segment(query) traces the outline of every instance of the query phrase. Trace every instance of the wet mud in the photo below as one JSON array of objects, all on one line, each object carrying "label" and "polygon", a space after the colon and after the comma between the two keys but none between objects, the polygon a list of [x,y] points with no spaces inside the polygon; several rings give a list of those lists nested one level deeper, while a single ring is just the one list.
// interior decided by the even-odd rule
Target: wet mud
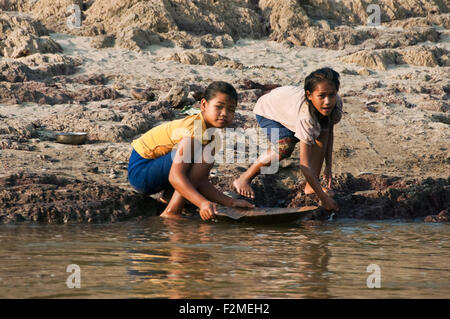
[{"label": "wet mud", "polygon": [[[312,220],[321,220],[341,218],[350,218],[372,220],[395,219],[422,219],[428,222],[446,222],[450,205],[450,179],[427,179],[420,181],[416,179],[408,179],[372,174],[363,174],[357,177],[347,173],[335,177],[333,182],[334,198],[339,206],[339,211],[333,212],[322,210],[315,212],[308,218]],[[307,183],[303,180],[296,182],[288,182],[281,180],[274,175],[258,176],[252,183],[255,194],[255,199],[249,199],[258,207],[289,207],[320,206],[320,201],[317,195],[305,195],[304,188]],[[233,178],[225,178],[221,176],[212,178],[222,191],[232,191]]]},{"label": "wet mud", "polygon": [[85,181],[48,174],[41,174],[22,172],[0,178],[0,224],[27,222],[52,224],[83,223],[111,223],[136,218],[155,215],[160,211],[160,204],[153,199],[131,191],[127,191],[116,187],[91,181]]},{"label": "wet mud", "polygon": [[[0,178],[0,224],[27,222],[51,224],[78,223],[110,223],[156,215],[163,210],[164,205],[150,197],[114,186],[97,182],[47,174],[21,172]],[[392,219],[424,220],[426,222],[448,222],[448,213],[450,206],[450,179],[405,180],[401,178],[370,174],[355,177],[350,174],[345,174],[334,179],[335,198],[341,210],[335,212],[329,212],[322,209],[311,213],[305,220],[324,220],[342,218],[350,218],[371,220]],[[293,183],[289,187],[283,187],[275,175],[267,175],[256,179],[252,185],[255,190],[255,199],[251,201],[258,207],[287,207],[320,206],[317,195],[305,195],[303,191],[306,182]],[[220,190],[231,192],[232,178],[216,177],[210,178]],[[192,214],[196,210],[194,206],[188,205],[186,210]]]}]

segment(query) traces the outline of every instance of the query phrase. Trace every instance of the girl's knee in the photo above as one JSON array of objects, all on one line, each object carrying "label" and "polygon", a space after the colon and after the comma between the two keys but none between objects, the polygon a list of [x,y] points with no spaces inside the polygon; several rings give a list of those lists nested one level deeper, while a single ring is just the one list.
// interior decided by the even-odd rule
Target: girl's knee
[{"label": "girl's knee", "polygon": [[298,141],[299,140],[293,137],[288,137],[283,139],[279,140],[278,144],[278,153],[280,157],[280,160],[290,157],[293,152]]}]

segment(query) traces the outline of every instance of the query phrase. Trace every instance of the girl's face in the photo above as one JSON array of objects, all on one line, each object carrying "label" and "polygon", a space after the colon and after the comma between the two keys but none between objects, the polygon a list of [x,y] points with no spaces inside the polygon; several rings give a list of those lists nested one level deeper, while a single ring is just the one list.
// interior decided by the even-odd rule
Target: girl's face
[{"label": "girl's face", "polygon": [[208,128],[209,127],[224,128],[230,126],[232,123],[237,105],[236,101],[228,95],[220,92],[217,92],[214,97],[210,101],[206,101],[206,99],[202,99],[201,104],[201,109],[205,121]]},{"label": "girl's face", "polygon": [[319,113],[324,116],[329,116],[333,110],[336,105],[337,99],[337,92],[336,88],[334,84],[327,81],[322,81],[317,84],[313,92],[306,91],[306,96],[312,103]]}]

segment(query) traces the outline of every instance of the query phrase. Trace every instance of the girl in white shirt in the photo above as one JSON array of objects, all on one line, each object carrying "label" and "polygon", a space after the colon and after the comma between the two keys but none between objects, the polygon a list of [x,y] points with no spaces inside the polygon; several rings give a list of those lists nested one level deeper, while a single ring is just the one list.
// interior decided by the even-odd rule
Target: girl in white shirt
[{"label": "girl in white shirt", "polygon": [[[316,193],[320,199],[324,208],[328,210],[338,210],[338,206],[332,198],[333,193],[331,189],[332,171],[333,128],[340,120],[342,116],[342,100],[337,94],[340,85],[338,73],[330,68],[323,68],[315,71],[306,77],[304,87],[288,86],[280,87],[261,97],[257,102],[253,111],[260,126],[267,129],[267,133],[272,142],[278,144],[278,150],[270,149],[264,154],[260,156],[257,160],[249,169],[233,182],[233,186],[239,194],[247,197],[254,198],[254,192],[250,185],[252,179],[261,172],[261,167],[271,165],[272,161],[287,158],[292,154],[296,144],[300,141],[300,168],[306,179],[307,183],[304,190],[306,194]],[[322,187],[319,178],[324,159],[325,163],[324,178],[327,183],[327,187]]]}]

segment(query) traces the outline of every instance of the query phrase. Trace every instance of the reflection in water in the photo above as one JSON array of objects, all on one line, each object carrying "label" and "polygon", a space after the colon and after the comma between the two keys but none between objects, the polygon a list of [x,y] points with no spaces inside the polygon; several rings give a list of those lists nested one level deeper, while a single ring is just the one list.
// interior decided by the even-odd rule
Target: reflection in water
[{"label": "reflection in water", "polygon": [[[0,226],[0,298],[52,298],[240,298],[441,298],[450,292],[449,246],[449,224],[434,225],[420,223],[384,222],[372,222],[344,220],[313,226],[297,224],[267,226],[225,223],[205,223],[198,220],[186,219],[176,221],[152,217],[143,221],[120,223],[109,225],[40,225]],[[70,264],[78,264],[81,269],[81,289],[68,289],[65,283],[68,275],[65,268]],[[379,264],[381,271],[381,289],[368,289],[366,285],[368,264]]]},{"label": "reflection in water", "polygon": [[[159,233],[164,240],[157,245],[144,249],[130,249],[132,266],[128,271],[132,281],[141,283],[139,288],[161,297],[179,298],[239,298],[272,297],[303,298],[327,298],[327,267],[330,254],[327,248],[327,240],[320,238],[312,239],[298,232],[299,228],[250,227],[252,226],[210,224],[187,221],[163,220],[163,232]],[[134,240],[148,241],[147,230],[145,226],[139,232],[135,230],[132,235]]]}]

